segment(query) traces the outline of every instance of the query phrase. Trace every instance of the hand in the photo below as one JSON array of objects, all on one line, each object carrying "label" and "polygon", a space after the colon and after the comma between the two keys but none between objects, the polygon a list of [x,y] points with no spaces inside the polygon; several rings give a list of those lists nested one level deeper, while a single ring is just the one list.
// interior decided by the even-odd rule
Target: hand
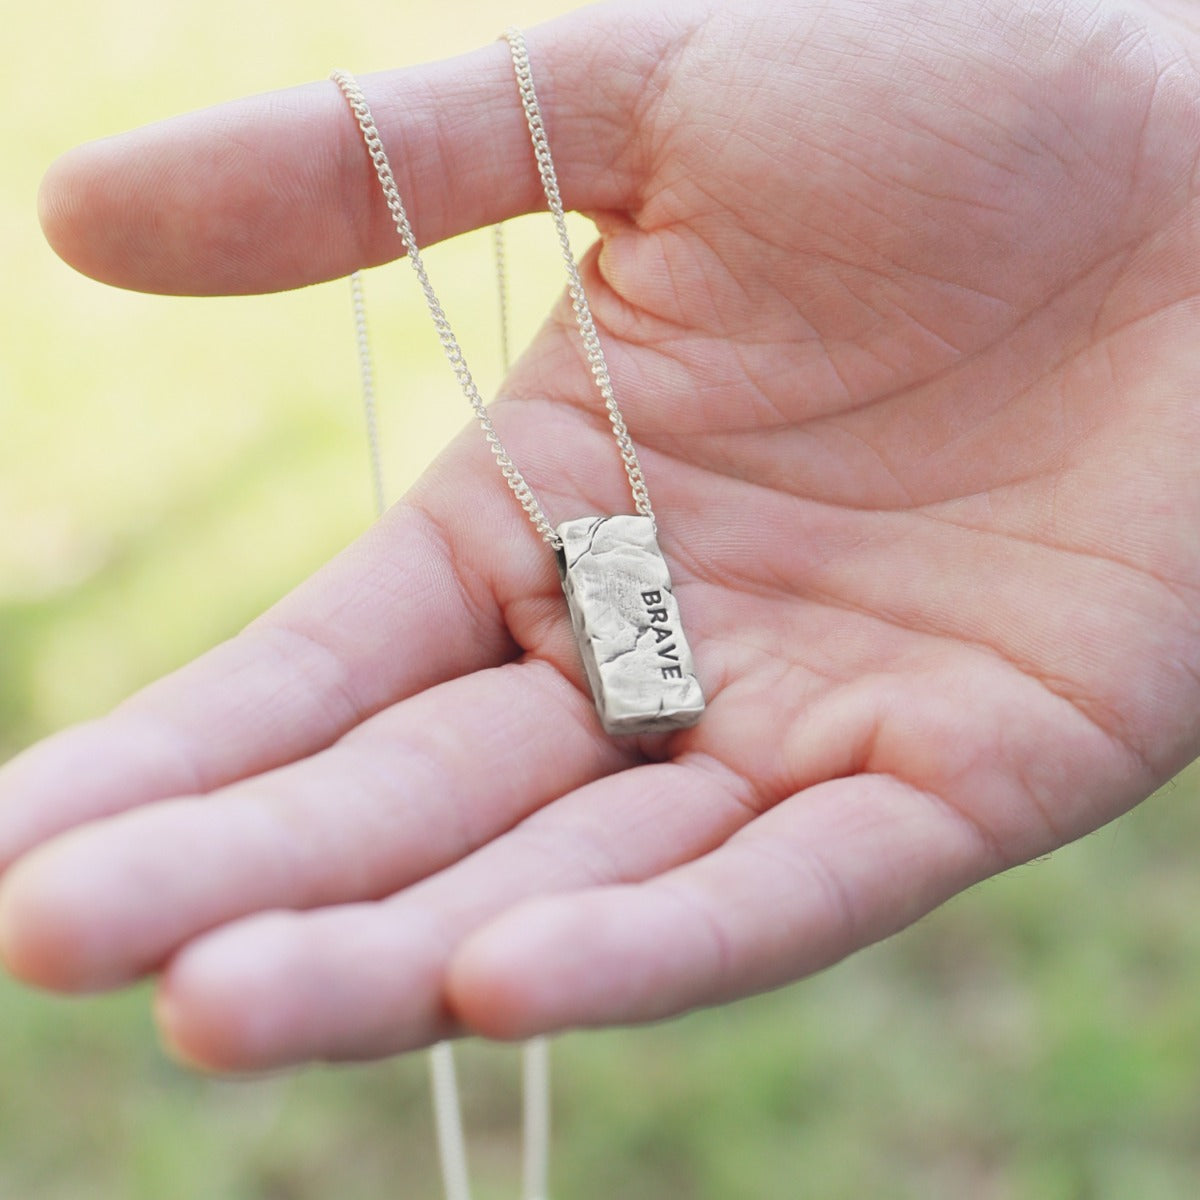
[{"label": "hand", "polygon": [[[94,723],[58,735],[9,764],[0,781],[0,946],[15,974],[53,989],[102,989],[160,970],[159,1021],[176,1052],[208,1068],[251,1069],[304,1059],[384,1055],[468,1029],[505,1038],[569,1026],[650,1020],[792,981],[902,927],[965,886],[1092,830],[1142,799],[1200,749],[1200,358],[1195,347],[1200,265],[1200,96],[1195,31],[1143,5],[846,2],[587,10],[530,33],[534,66],[567,204],[594,213],[602,235],[584,270],[622,405],[640,450],[710,709],[696,728],[663,740],[602,736],[584,687],[552,559],[506,490],[476,429],[449,447],[413,492],[353,547],[243,633]],[[347,108],[330,83],[179,119],[75,151],[53,168],[43,193],[46,231],[81,270],[126,287],[207,294],[294,287],[396,255],[399,246]],[[364,79],[421,242],[542,207],[505,48],[497,43],[459,61]],[[623,475],[564,309],[512,371],[494,420],[554,520],[628,509]]]}]

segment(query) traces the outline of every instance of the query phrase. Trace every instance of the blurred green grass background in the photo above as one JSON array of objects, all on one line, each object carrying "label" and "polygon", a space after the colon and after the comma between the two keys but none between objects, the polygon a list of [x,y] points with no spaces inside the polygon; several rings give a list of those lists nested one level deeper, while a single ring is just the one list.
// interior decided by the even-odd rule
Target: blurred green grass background
[{"label": "blurred green grass background", "polygon": [[[373,0],[143,3],[66,1],[6,13],[4,168],[0,179],[0,653],[0,756],[66,723],[98,713],[139,685],[228,635],[363,529],[371,511],[347,290],[341,283],[273,297],[194,301],[122,294],[72,274],[44,247],[34,217],[37,181],[53,155],[80,141],[227,98],[322,77],[334,64],[364,72],[471,49],[513,20],[528,25],[570,5],[524,1],[405,6]],[[793,989],[646,1030],[570,1036],[555,1045],[554,1197],[703,1200],[733,1197],[1169,1200],[1200,1194],[1200,911],[1198,776],[1194,769],[1130,817],[1057,855],[977,888],[903,935]],[[147,990],[84,1000],[51,999],[0,980],[0,1200],[378,1200],[439,1195],[423,1057],[233,1082],[195,1078],[161,1058],[147,1012]],[[388,489],[395,495],[467,417],[408,276],[384,269],[367,280],[382,394]],[[477,1197],[517,1195],[518,1069],[513,1049],[469,1044],[460,1058]],[[488,241],[476,236],[435,250],[430,265],[485,385],[497,377]],[[512,254],[529,260],[514,279],[515,339],[529,336],[560,284],[548,229],[522,222]]]}]

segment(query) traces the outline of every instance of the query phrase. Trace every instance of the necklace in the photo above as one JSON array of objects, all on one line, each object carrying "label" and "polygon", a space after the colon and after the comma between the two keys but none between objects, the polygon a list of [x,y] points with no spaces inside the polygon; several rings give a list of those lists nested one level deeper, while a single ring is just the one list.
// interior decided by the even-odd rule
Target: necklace
[{"label": "necklace", "polygon": [[630,487],[636,515],[582,516],[553,525],[501,442],[448,319],[426,271],[381,138],[363,92],[351,74],[336,70],[332,75],[355,116],[397,230],[419,282],[442,347],[465,396],[472,407],[504,479],[544,542],[554,550],[575,636],[601,724],[608,734],[658,733],[693,726],[704,711],[704,700],[681,623],[667,564],[658,545],[655,518],[637,454],[620,410],[569,240],[562,201],[524,37],[517,28],[505,31],[534,155],[568,275],[568,291],[590,370],[603,402]]}]

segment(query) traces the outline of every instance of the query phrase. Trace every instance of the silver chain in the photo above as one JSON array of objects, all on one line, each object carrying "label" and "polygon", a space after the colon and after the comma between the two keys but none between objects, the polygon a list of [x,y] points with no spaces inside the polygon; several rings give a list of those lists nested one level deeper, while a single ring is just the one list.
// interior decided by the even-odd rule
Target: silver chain
[{"label": "silver chain", "polygon": [[564,210],[543,118],[536,94],[528,50],[522,30],[511,26],[503,35],[510,48],[517,82],[547,203],[554,221],[569,282],[569,295],[592,375],[604,403],[621,456],[637,511],[653,521],[654,517],[642,470],[625,422],[617,403],[607,365],[569,239]]},{"label": "silver chain", "polygon": [[404,243],[408,258],[417,276],[442,347],[454,373],[484,432],[487,441],[508,485],[544,540],[557,547],[559,539],[528,484],[514,464],[495,429],[452,328],[428,276],[379,133],[366,100],[356,80],[347,72],[337,69],[331,75],[353,110],[398,232]]},{"label": "silver chain", "polygon": [[385,507],[385,496],[373,360],[367,318],[366,305],[361,272],[356,270],[351,274],[350,282],[360,374],[360,378],[375,516],[382,517]]},{"label": "silver chain", "polygon": [[[421,288],[442,348],[465,396],[472,407],[505,480],[544,541],[557,551],[562,543],[531,488],[509,456],[495,428],[445,312],[429,278],[380,135],[362,89],[351,73],[338,69],[330,74],[353,110],[391,215]],[[504,36],[511,50],[515,74],[547,202],[555,224],[568,278],[568,291],[591,373],[605,405],[638,513],[654,519],[642,471],[625,422],[616,401],[609,372],[569,240],[561,197],[540,108],[534,88],[528,50],[521,31],[511,27]]]},{"label": "silver chain", "polygon": [[493,258],[497,284],[499,319],[499,340],[503,370],[506,375],[511,366],[510,328],[508,294],[506,244],[503,223],[497,223],[493,228]]}]

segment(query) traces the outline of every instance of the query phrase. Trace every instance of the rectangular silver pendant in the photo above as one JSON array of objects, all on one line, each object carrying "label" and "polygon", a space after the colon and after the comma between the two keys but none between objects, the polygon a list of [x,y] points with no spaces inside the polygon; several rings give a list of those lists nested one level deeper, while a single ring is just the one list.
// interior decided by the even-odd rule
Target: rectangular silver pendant
[{"label": "rectangular silver pendant", "polygon": [[562,541],[559,562],[562,584],[590,687],[602,725],[609,734],[655,733],[689,727],[697,722],[706,706],[688,643],[684,637],[667,565],[657,544],[652,520],[644,516],[621,515],[606,517],[586,517],[564,522],[556,530]]}]

